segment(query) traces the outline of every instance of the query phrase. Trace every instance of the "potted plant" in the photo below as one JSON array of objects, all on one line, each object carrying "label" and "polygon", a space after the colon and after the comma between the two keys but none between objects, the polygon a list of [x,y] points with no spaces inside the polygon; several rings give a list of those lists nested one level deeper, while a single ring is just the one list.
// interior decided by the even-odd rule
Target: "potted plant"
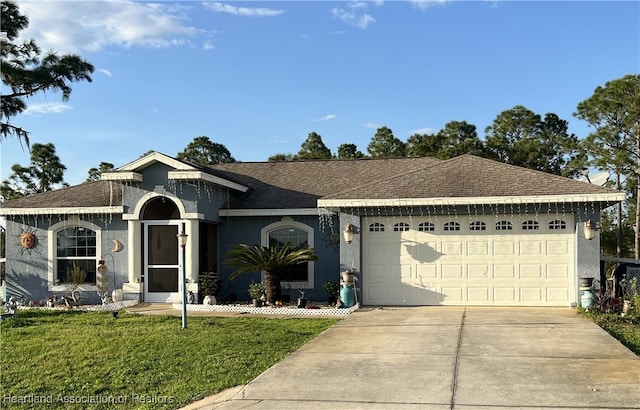
[{"label": "potted plant", "polygon": [[334,305],[337,301],[339,296],[340,289],[340,285],[338,281],[326,281],[323,285],[324,290],[327,292],[328,296],[328,302],[330,305]]},{"label": "potted plant", "polygon": [[249,295],[252,300],[254,307],[260,307],[262,303],[261,299],[262,295],[266,292],[266,287],[264,284],[252,281],[248,287],[248,291]]}]

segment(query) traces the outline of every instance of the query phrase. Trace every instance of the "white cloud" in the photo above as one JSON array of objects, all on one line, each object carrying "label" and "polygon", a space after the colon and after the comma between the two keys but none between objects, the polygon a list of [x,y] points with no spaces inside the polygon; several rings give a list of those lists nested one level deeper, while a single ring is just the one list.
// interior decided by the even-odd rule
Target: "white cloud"
[{"label": "white cloud", "polygon": [[442,6],[448,3],[451,0],[410,0],[410,3],[412,3],[413,7],[424,11],[425,10],[432,7]]},{"label": "white cloud", "polygon": [[104,69],[98,69],[98,71],[110,77],[112,77],[113,74],[108,70]]},{"label": "white cloud", "polygon": [[337,116],[333,114],[329,114],[317,120],[320,121],[325,121],[333,119],[337,118],[335,117]]},{"label": "white cloud", "polygon": [[381,127],[382,125],[376,123],[372,123],[370,122],[365,124],[364,123],[363,127],[373,129],[377,129]]},{"label": "white cloud", "polygon": [[59,53],[84,51],[97,52],[110,45],[125,47],[139,46],[159,48],[188,44],[188,40],[197,34],[198,30],[185,24],[185,6],[145,3],[128,0],[103,0],[99,1],[19,1],[20,12],[29,17],[29,27],[21,33],[24,38],[34,38],[39,46],[44,50],[52,49]]},{"label": "white cloud", "polygon": [[369,14],[361,12],[361,3],[349,3],[352,9],[348,10],[336,7],[330,10],[330,12],[334,18],[358,28],[362,29],[366,29],[370,24],[376,21],[374,17]]},{"label": "white cloud", "polygon": [[409,135],[419,134],[422,135],[429,134],[433,134],[437,131],[435,129],[431,128],[419,128],[421,129],[417,129],[410,131]]},{"label": "white cloud", "polygon": [[285,12],[284,10],[278,10],[266,8],[256,8],[238,7],[218,2],[208,3],[210,2],[206,2],[202,4],[207,8],[215,12],[225,13],[242,16],[257,17],[270,17],[277,16]]},{"label": "white cloud", "polygon": [[30,105],[27,108],[23,113],[27,115],[44,114],[60,114],[73,108],[70,105],[62,103],[38,103]]}]

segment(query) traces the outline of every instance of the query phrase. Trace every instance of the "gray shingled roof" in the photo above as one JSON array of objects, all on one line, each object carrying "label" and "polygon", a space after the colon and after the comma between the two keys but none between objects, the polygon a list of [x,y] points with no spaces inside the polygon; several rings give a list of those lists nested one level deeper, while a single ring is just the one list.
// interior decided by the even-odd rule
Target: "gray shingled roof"
[{"label": "gray shingled roof", "polygon": [[122,205],[122,191],[121,184],[104,181],[96,181],[73,186],[16,199],[0,204],[0,208],[58,208],[99,207],[118,206]]},{"label": "gray shingled roof", "polygon": [[[208,173],[250,187],[246,193],[234,192],[227,207],[231,209],[271,209],[316,208],[318,199],[378,199],[472,197],[612,194],[618,191],[570,179],[506,164],[470,155],[465,155],[444,161],[431,158],[404,158],[345,160],[326,160],[267,162],[255,162],[218,164],[203,169]],[[121,188],[117,182],[98,181],[52,191],[10,201],[0,205],[2,209],[21,208],[64,208],[122,206]]]},{"label": "gray shingled roof", "polygon": [[617,193],[618,191],[563,177],[507,164],[467,154],[458,157],[396,175],[390,175],[385,179],[372,181],[367,184],[327,195],[322,199],[375,199],[422,198],[481,197],[519,196],[578,195]]},{"label": "gray shingled roof", "polygon": [[217,164],[210,167],[210,173],[251,188],[246,193],[232,197],[228,208],[235,209],[276,209],[299,208],[316,208],[318,199],[350,187],[356,187],[375,181],[385,179],[392,175],[397,175],[420,169],[442,162],[433,158],[387,158],[385,159],[336,160],[286,161],[282,162],[254,162]]}]

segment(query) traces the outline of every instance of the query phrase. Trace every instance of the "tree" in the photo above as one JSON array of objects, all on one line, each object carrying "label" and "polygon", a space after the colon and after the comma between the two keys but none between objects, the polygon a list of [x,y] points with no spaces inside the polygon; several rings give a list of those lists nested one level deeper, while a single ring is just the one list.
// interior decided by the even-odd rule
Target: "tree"
[{"label": "tree", "polygon": [[86,80],[92,82],[90,75],[94,71],[94,67],[79,56],[71,54],[66,54],[59,56],[54,52],[49,52],[40,60],[41,51],[33,39],[19,43],[17,41],[20,32],[29,26],[29,18],[21,14],[18,7],[13,1],[2,1],[0,5],[3,36],[0,36],[0,75],[4,84],[10,89],[9,93],[0,95],[2,106],[0,110],[0,140],[13,136],[29,145],[28,131],[10,123],[10,119],[26,110],[27,106],[25,99],[38,93],[50,90],[62,92],[62,101],[67,101],[72,90],[68,83]]},{"label": "tree", "polygon": [[225,146],[221,144],[212,142],[207,136],[200,136],[195,138],[183,151],[177,154],[178,159],[187,161],[204,166],[220,163],[234,163],[236,161]]},{"label": "tree", "polygon": [[436,134],[413,134],[407,141],[407,155],[414,157],[433,157],[441,159],[449,159],[463,154],[470,153],[476,155],[484,155],[485,148],[482,142],[478,137],[475,125],[467,123],[466,121],[451,121],[445,125],[445,127]]},{"label": "tree", "polygon": [[235,267],[236,269],[230,276],[231,281],[242,274],[256,272],[265,271],[265,280],[268,303],[272,304],[281,299],[281,271],[286,267],[317,260],[318,259],[313,248],[303,245],[291,249],[289,242],[282,246],[251,246],[244,244],[235,245],[230,248],[225,257],[224,266],[229,267]]},{"label": "tree", "polygon": [[510,164],[563,176],[576,176],[580,171],[580,153],[577,136],[568,133],[568,123],[552,113],[546,114],[544,120],[537,114],[521,105],[513,108],[504,111],[495,118],[493,124],[485,129],[487,154],[491,158]]},{"label": "tree", "polygon": [[338,146],[337,153],[337,157],[340,159],[354,159],[363,158],[364,154],[358,150],[356,144],[349,143],[345,143]]},{"label": "tree", "polygon": [[301,146],[301,148],[295,158],[300,160],[313,159],[332,159],[332,153],[326,146],[323,142],[321,136],[315,132],[311,132]]},{"label": "tree", "polygon": [[[592,96],[578,104],[575,117],[587,121],[596,130],[588,136],[585,142],[589,154],[596,166],[606,169],[611,169],[619,176],[635,180],[634,186],[635,206],[635,227],[640,226],[640,164],[640,75],[636,74],[607,82],[604,87],[598,85]],[[640,256],[640,229],[636,229],[634,243],[634,253],[637,260]],[[618,211],[618,251],[621,247],[622,221],[622,212]],[[619,184],[622,178],[618,178]]]},{"label": "tree", "polygon": [[371,157],[383,158],[396,157],[404,157],[406,153],[406,144],[394,136],[392,130],[385,126],[384,126],[377,129],[376,133],[369,144],[367,149]]},{"label": "tree", "polygon": [[291,161],[294,160],[294,156],[295,155],[291,154],[278,153],[273,155],[268,158],[268,162]]},{"label": "tree", "polygon": [[93,168],[89,169],[88,174],[87,182],[96,181],[100,180],[100,177],[102,173],[111,171],[114,169],[114,165],[112,163],[106,162],[102,162],[99,164],[99,168]]},{"label": "tree", "polygon": [[6,180],[4,180],[0,189],[0,194],[5,201],[37,193],[47,192],[55,189],[56,184],[66,185],[63,180],[64,172],[66,168],[61,162],[55,151],[53,143],[43,144],[34,143],[31,149],[31,163],[28,167],[24,167],[19,164],[14,164],[12,167],[13,174]]}]

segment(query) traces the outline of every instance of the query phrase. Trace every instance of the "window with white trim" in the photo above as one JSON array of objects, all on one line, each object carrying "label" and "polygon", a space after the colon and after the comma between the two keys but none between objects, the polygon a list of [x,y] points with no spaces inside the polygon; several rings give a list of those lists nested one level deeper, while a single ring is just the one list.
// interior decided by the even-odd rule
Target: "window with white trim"
[{"label": "window with white trim", "polygon": [[384,224],[375,222],[369,225],[369,231],[372,232],[383,232],[385,231],[385,227]]},{"label": "window with white trim", "polygon": [[481,221],[472,221],[469,227],[471,231],[485,231],[486,229],[486,223]]},{"label": "window with white trim", "polygon": [[96,268],[98,259],[96,231],[82,226],[64,227],[56,233],[56,260],[55,281],[62,283],[66,283],[71,282],[71,278],[70,271],[76,267],[82,270],[87,274],[84,283],[92,284],[96,285]]},{"label": "window with white trim", "polygon": [[423,222],[418,225],[418,231],[423,232],[431,232],[435,231],[435,226],[433,223],[429,222]]},{"label": "window with white trim", "polygon": [[[268,245],[270,246],[281,247],[288,243],[291,248],[303,245],[309,245],[309,232],[294,226],[284,226],[268,231]],[[293,265],[283,269],[280,273],[281,280],[284,282],[290,282],[294,283],[298,282],[309,282],[309,263],[302,263],[304,264]]]},{"label": "window with white trim", "polygon": [[451,222],[446,222],[444,225],[444,231],[460,231],[460,225],[458,222],[450,221]]},{"label": "window with white trim", "polygon": [[513,226],[511,222],[510,221],[506,221],[502,220],[504,221],[498,221],[496,224],[495,228],[497,231],[504,230],[512,230],[513,228]]},{"label": "window with white trim", "polygon": [[527,220],[529,221],[524,221],[522,224],[522,229],[525,230],[538,230],[539,228],[539,224],[537,221],[531,220]]},{"label": "window with white trim", "polygon": [[393,229],[395,232],[408,231],[409,231],[410,227],[408,223],[400,222],[395,224]]},{"label": "window with white trim", "polygon": [[562,220],[553,220],[549,222],[548,226],[550,230],[565,230],[566,228],[566,222]]}]

